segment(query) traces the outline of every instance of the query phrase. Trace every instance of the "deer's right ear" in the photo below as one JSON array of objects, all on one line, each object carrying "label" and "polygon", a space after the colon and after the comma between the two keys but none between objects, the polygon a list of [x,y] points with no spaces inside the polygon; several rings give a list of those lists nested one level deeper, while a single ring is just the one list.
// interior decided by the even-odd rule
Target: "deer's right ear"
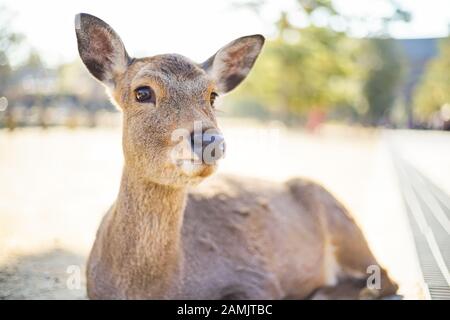
[{"label": "deer's right ear", "polygon": [[127,53],[123,44],[120,38],[110,26],[100,19],[94,16],[84,13],[76,14],[75,22],[75,26],[78,45],[78,50],[81,58],[87,68],[93,76],[108,86],[114,86],[114,80],[116,76],[125,72],[131,60]]}]

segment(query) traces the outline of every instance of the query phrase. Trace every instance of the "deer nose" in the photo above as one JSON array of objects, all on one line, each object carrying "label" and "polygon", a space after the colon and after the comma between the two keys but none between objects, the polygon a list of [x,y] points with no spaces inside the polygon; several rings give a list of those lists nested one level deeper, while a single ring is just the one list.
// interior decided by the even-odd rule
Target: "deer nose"
[{"label": "deer nose", "polygon": [[210,164],[214,164],[218,160],[224,157],[225,149],[225,143],[223,135],[213,129],[212,129],[202,131],[198,132],[194,131],[191,134],[191,146],[194,153],[200,158],[203,163]]}]

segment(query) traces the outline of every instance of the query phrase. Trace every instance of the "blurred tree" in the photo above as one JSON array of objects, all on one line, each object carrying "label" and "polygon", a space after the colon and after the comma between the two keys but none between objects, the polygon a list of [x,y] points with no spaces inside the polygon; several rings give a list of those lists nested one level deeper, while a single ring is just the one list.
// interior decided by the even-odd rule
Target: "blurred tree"
[{"label": "blurred tree", "polygon": [[303,10],[310,16],[316,11],[319,10],[325,10],[329,13],[333,15],[334,15],[338,14],[336,10],[335,10],[331,0],[297,0]]},{"label": "blurred tree", "polygon": [[[0,97],[7,96],[7,92],[10,85],[12,70],[9,57],[13,54],[14,50],[21,41],[23,36],[12,31],[9,26],[11,17],[9,12],[4,7],[0,6]],[[17,124],[12,111],[12,106],[9,102],[9,107],[6,109],[5,114],[4,122],[9,129],[13,130]]]},{"label": "blurred tree", "polygon": [[369,39],[364,42],[366,58],[364,62],[367,71],[365,83],[363,89],[367,104],[367,110],[365,114],[365,120],[367,124],[373,125],[386,124],[390,123],[390,114],[398,96],[398,92],[404,75],[404,60],[401,53],[396,43],[393,39]]},{"label": "blurred tree", "polygon": [[[335,106],[343,105],[354,106],[359,93],[358,80],[360,73],[356,68],[358,45],[356,41],[347,37],[344,33],[335,31],[331,28],[317,26],[313,23],[304,29],[293,26],[289,20],[287,13],[283,12],[280,17],[277,24],[277,36],[272,40],[268,41],[260,59],[249,79],[239,89],[239,94],[233,95],[233,103],[238,106],[247,105],[259,106],[287,123],[291,123],[306,116],[310,112],[324,112]],[[331,5],[331,1],[313,1],[299,0],[300,8],[314,21],[313,15],[319,10],[330,15],[336,15],[335,11]]]},{"label": "blurred tree", "polygon": [[[361,17],[342,16],[335,8],[332,0],[297,0],[303,21],[301,28],[290,13],[282,12],[276,24],[276,36],[267,42],[262,54],[248,80],[237,89],[238,93],[228,98],[233,106],[232,112],[238,115],[253,115],[267,117],[277,117],[288,123],[307,117],[321,118],[320,114],[329,114],[336,118],[349,116],[352,120],[365,118],[368,124],[377,124],[388,118],[389,113],[396,99],[403,72],[402,58],[393,40],[386,39],[390,23],[400,21],[408,21],[412,18],[409,13],[401,9],[394,0],[386,0],[393,6],[392,15],[378,18],[379,29],[371,33],[372,38],[368,40],[353,39],[346,34],[355,19],[360,21]],[[258,11],[258,0],[252,0],[250,9]],[[264,6],[264,1],[260,1],[260,5]]]},{"label": "blurred tree", "polygon": [[34,50],[31,50],[25,63],[20,66],[16,72],[19,73],[25,74],[28,84],[25,84],[28,93],[32,93],[34,96],[34,103],[39,106],[38,111],[38,122],[39,126],[43,129],[47,129],[50,121],[49,118],[48,109],[49,105],[46,101],[45,97],[48,93],[45,87],[45,81],[41,81],[45,78],[46,69],[40,56],[38,52]]},{"label": "blurred tree", "polygon": [[428,65],[421,82],[415,92],[413,106],[414,104],[414,113],[421,121],[425,121],[431,117],[435,112],[440,111],[443,106],[450,104],[450,37],[441,40],[438,54]]},{"label": "blurred tree", "polygon": [[10,29],[10,20],[11,20],[9,12],[3,7],[0,7],[0,94],[5,92],[7,88],[11,74],[10,57],[14,50],[21,41],[23,37],[21,35],[14,32]]}]

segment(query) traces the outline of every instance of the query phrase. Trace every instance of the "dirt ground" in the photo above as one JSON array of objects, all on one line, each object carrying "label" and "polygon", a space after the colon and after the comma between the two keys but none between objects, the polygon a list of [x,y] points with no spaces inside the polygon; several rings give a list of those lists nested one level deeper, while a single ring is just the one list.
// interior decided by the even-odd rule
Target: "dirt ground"
[{"label": "dirt ground", "polygon": [[[44,131],[37,129],[21,129],[12,133],[0,130],[0,299],[82,299],[86,298],[84,272],[85,262],[100,219],[117,194],[122,164],[120,129],[89,129],[69,130],[57,128]],[[393,169],[382,136],[376,131],[328,126],[316,134],[288,130],[278,123],[264,124],[223,120],[222,125],[229,151],[220,168],[220,172],[252,176],[277,181],[294,176],[303,176],[317,180],[334,193],[352,212],[364,231],[374,253],[400,285],[400,290],[404,297],[414,299],[423,297],[417,260]]]}]

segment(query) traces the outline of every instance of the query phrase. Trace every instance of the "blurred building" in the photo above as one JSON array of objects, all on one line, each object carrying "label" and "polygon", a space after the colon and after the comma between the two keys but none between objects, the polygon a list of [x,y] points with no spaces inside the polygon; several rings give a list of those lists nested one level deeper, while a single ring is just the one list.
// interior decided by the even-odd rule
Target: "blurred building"
[{"label": "blurred building", "polygon": [[0,128],[5,126],[11,129],[22,126],[39,126],[46,127],[56,125],[65,125],[70,127],[85,126],[95,126],[99,124],[109,124],[117,122],[114,116],[117,111],[108,100],[101,85],[92,79],[78,62],[60,66],[56,68],[48,68],[39,63],[24,65],[14,70],[8,79],[8,83],[5,93],[9,103],[6,112],[0,113]]}]

